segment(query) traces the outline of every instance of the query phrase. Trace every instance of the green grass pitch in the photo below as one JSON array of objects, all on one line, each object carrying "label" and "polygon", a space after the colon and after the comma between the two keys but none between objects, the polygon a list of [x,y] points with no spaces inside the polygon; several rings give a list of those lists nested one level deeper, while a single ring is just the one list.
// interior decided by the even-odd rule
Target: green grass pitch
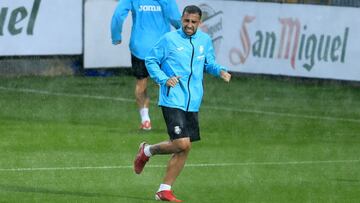
[{"label": "green grass pitch", "polygon": [[[201,141],[193,144],[186,166],[173,188],[178,198],[190,203],[275,202],[360,202],[360,86],[336,82],[293,79],[279,79],[257,76],[253,77],[247,76],[236,77],[228,84],[207,75],[205,79],[205,93],[200,113]],[[141,175],[134,175],[132,164],[140,142],[144,140],[152,144],[167,139],[164,121],[157,105],[157,85],[150,83],[152,129],[149,133],[138,130],[139,118],[133,96],[134,78],[130,76],[111,77],[38,77],[0,78],[0,202],[119,202],[124,203],[141,202],[155,202],[154,194],[161,182],[169,156],[154,156]]]}]

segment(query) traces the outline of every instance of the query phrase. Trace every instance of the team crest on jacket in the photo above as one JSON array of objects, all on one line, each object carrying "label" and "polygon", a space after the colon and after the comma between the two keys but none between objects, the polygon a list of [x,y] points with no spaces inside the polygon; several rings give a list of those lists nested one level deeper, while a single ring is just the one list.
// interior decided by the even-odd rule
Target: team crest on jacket
[{"label": "team crest on jacket", "polygon": [[204,47],[205,46],[201,45],[200,44],[199,49],[200,54],[202,54],[204,51]]},{"label": "team crest on jacket", "polygon": [[175,126],[174,129],[175,134],[179,135],[181,133],[181,129],[180,126]]}]

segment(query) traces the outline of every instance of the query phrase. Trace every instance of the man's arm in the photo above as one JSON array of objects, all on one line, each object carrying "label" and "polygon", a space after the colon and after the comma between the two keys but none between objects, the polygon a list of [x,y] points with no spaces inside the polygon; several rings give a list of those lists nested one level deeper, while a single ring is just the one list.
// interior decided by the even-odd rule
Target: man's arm
[{"label": "man's arm", "polygon": [[121,0],[118,4],[116,8],[112,17],[111,24],[111,33],[112,43],[115,45],[120,44],[122,40],[121,34],[124,21],[126,18],[128,14],[128,13],[131,9],[131,0]]},{"label": "man's arm", "polygon": [[225,82],[229,82],[231,79],[231,74],[227,72],[227,68],[216,63],[215,58],[214,50],[212,44],[210,37],[208,40],[208,48],[206,54],[205,63],[204,65],[205,71],[213,75],[218,76],[224,80]]},{"label": "man's arm", "polygon": [[169,0],[169,6],[168,13],[171,25],[175,28],[178,29],[181,27],[181,15],[179,11],[179,9],[177,5],[175,0]]},{"label": "man's arm", "polygon": [[161,85],[165,85],[169,78],[160,67],[160,65],[165,59],[164,60],[166,53],[166,44],[167,46],[166,40],[163,36],[154,46],[151,50],[147,57],[145,59],[145,64],[151,78],[157,83]]}]

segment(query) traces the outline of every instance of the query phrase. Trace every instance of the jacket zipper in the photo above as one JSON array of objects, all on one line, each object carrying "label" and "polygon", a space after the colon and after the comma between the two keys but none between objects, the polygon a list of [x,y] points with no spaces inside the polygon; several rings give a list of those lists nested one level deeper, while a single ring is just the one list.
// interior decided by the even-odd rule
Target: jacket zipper
[{"label": "jacket zipper", "polygon": [[190,37],[190,43],[192,47],[192,53],[190,67],[191,72],[190,73],[188,81],[188,94],[189,92],[188,104],[186,110],[187,111],[189,110],[190,102],[191,95],[190,88],[190,80],[193,73],[193,64],[194,50],[194,46],[192,42],[192,37]]},{"label": "jacket zipper", "polygon": [[168,85],[167,89],[168,87],[167,92],[167,94],[165,95],[169,96],[170,91],[170,87]]}]

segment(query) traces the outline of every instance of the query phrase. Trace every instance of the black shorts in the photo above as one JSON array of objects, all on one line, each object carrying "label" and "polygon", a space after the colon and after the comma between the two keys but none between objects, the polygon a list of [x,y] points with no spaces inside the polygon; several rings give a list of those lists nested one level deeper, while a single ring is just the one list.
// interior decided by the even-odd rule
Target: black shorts
[{"label": "black shorts", "polygon": [[149,74],[146,68],[145,61],[145,60],[140,59],[135,56],[132,53],[131,55],[131,59],[133,75],[138,79],[143,79],[148,77],[149,75]]},{"label": "black shorts", "polygon": [[163,115],[166,123],[169,136],[171,140],[173,140],[181,138],[189,137],[191,142],[200,140],[199,126],[198,117],[198,112],[188,112],[178,109],[161,106]]}]

